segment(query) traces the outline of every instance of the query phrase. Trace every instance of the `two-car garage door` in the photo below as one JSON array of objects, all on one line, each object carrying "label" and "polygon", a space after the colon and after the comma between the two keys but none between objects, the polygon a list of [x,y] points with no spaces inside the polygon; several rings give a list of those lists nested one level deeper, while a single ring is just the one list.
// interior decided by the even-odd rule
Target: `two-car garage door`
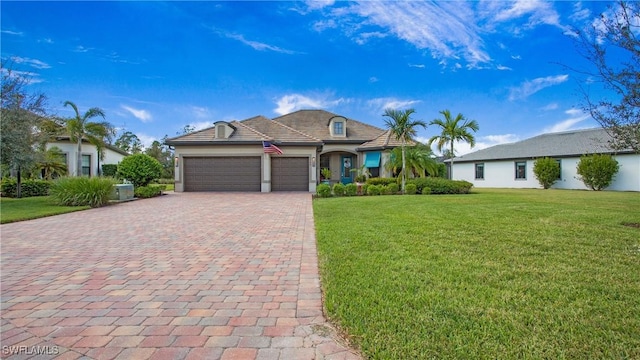
[{"label": "two-car garage door", "polygon": [[239,157],[183,157],[184,185],[184,191],[261,191],[261,157]]},{"label": "two-car garage door", "polygon": [[[184,191],[261,191],[261,157],[255,156],[238,156],[234,157],[183,157]],[[271,157],[271,191],[309,191],[309,176],[308,157]]]}]

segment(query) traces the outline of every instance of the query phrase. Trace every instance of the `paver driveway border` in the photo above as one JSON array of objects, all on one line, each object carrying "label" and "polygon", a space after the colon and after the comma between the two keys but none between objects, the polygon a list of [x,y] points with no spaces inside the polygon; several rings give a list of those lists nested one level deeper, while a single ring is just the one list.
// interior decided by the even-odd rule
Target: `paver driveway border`
[{"label": "paver driveway border", "polygon": [[359,355],[346,347],[323,317],[311,199],[308,193],[170,193],[165,196],[23,222],[1,225],[1,324],[2,358],[116,359],[360,359]]}]

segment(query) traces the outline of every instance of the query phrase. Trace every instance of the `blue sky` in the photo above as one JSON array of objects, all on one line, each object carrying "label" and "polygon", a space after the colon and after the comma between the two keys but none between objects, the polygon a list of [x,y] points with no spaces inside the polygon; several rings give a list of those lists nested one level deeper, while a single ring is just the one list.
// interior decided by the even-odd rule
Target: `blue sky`
[{"label": "blue sky", "polygon": [[[286,2],[281,1],[117,2],[1,2],[1,54],[3,61],[11,60],[13,69],[30,75],[32,90],[46,93],[52,113],[67,117],[72,113],[61,105],[67,99],[77,104],[82,112],[92,106],[104,109],[110,124],[135,133],[146,144],[165,135],[174,136],[188,123],[200,129],[220,120],[241,120],[261,114],[271,118],[300,109],[320,108],[384,128],[384,108],[415,108],[415,118],[429,122],[444,108],[476,120],[480,126],[475,149],[520,140],[545,132],[597,127],[597,123],[579,110],[578,84],[585,81],[560,64],[584,69],[586,62],[576,51],[570,29],[588,26],[611,2],[545,2],[532,0],[519,2],[491,1],[460,2],[384,1],[345,2],[341,1]],[[417,133],[422,141],[439,132],[433,126]],[[466,145],[459,145],[458,155],[470,151]]]}]

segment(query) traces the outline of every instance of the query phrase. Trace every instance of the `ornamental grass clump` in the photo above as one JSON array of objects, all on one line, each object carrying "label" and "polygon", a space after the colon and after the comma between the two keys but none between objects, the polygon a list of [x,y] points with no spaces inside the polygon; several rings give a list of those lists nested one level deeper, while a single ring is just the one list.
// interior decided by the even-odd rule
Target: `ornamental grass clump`
[{"label": "ornamental grass clump", "polygon": [[85,177],[65,177],[55,180],[50,189],[51,198],[59,205],[70,206],[82,206],[99,207],[108,203],[110,195],[113,190],[113,186],[116,182],[113,178],[101,177],[95,177],[91,178]]}]

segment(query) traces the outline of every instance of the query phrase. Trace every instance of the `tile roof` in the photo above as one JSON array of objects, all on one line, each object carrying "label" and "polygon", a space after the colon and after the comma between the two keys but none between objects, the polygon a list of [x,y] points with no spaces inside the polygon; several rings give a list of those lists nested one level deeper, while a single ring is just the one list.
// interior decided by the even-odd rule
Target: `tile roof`
[{"label": "tile roof", "polygon": [[299,130],[312,137],[325,141],[348,142],[364,142],[369,141],[379,136],[385,130],[351,119],[347,118],[346,131],[346,138],[342,137],[332,137],[330,133],[329,123],[332,118],[340,115],[323,110],[301,110],[278,117],[272,120]]},{"label": "tile roof", "polygon": [[[454,158],[456,163],[463,162],[491,160],[516,159],[546,157],[557,157],[580,156],[585,154],[602,153],[616,153],[607,145],[611,138],[604,129],[600,128],[593,129],[579,130],[544,134],[514,143],[498,145]],[[618,153],[625,153],[630,151],[618,151]]]},{"label": "tile roof", "polygon": [[[247,143],[268,140],[273,141],[277,144],[290,145],[300,144],[321,145],[326,142],[363,143],[376,139],[386,133],[384,130],[358,121],[347,118],[346,131],[346,137],[331,137],[329,126],[330,120],[338,115],[322,110],[300,110],[290,114],[284,115],[271,120],[263,116],[258,116],[240,121],[234,121],[227,123],[236,130],[228,139],[215,139],[215,126],[165,140],[168,145],[200,145],[221,143]],[[395,140],[386,139],[385,143],[387,147],[394,147]],[[395,146],[400,146],[398,141]]]},{"label": "tile roof", "polygon": [[[387,130],[374,139],[359,146],[358,150],[364,151],[365,150],[381,150],[391,148],[400,147],[403,143],[394,136],[392,136],[391,131]],[[416,143],[412,141],[405,143],[406,146],[414,146]]]}]

